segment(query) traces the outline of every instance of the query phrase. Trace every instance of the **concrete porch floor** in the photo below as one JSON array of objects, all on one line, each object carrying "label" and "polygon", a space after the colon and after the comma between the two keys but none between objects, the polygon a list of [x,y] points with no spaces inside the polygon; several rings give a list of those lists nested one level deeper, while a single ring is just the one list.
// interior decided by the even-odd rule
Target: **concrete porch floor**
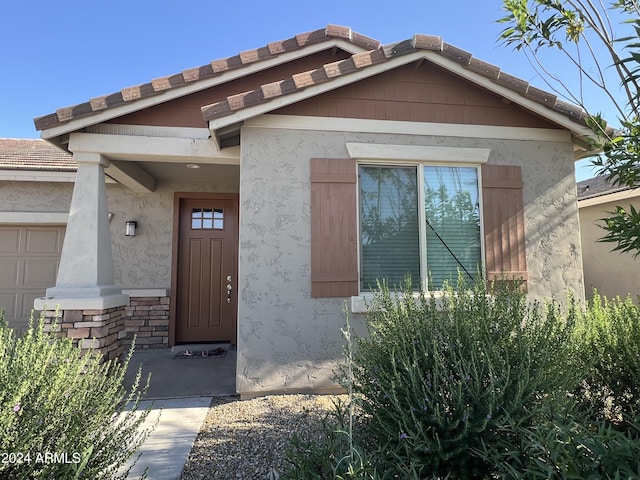
[{"label": "concrete porch floor", "polygon": [[[236,348],[228,344],[195,344],[193,345],[181,345],[170,348],[158,349],[141,349],[135,350],[125,377],[125,384],[128,388],[133,383],[138,367],[142,368],[142,382],[146,382],[146,377],[150,372],[151,376],[149,388],[144,399],[161,399],[195,397],[207,397],[233,395],[236,393]],[[227,351],[224,357],[194,358],[173,358],[178,354],[186,349],[192,350],[212,350],[223,346]]]}]

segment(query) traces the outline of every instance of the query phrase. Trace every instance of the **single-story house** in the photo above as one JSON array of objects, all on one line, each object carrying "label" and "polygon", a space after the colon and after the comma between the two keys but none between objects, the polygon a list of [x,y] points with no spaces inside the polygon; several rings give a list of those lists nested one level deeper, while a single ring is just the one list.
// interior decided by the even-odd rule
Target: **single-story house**
[{"label": "single-story house", "polygon": [[617,244],[608,242],[598,242],[607,233],[599,225],[603,224],[602,219],[610,216],[610,212],[615,212],[617,205],[627,209],[632,205],[636,210],[640,210],[640,189],[633,189],[623,186],[615,186],[608,182],[606,176],[600,176],[578,182],[577,186],[580,227],[583,258],[583,266],[586,295],[589,299],[595,290],[601,295],[611,298],[618,296],[623,298],[629,295],[636,301],[640,298],[640,257],[634,257],[633,252],[627,252],[611,251]]},{"label": "single-story house", "polygon": [[113,358],[136,333],[138,347],[224,341],[237,345],[237,391],[244,397],[272,392],[334,391],[333,370],[342,357],[343,306],[347,306],[358,323],[378,278],[397,284],[410,274],[415,288],[437,291],[460,271],[471,279],[484,269],[489,279],[521,279],[531,298],[564,298],[567,290],[584,293],[574,162],[589,154],[583,111],[436,37],[418,34],[388,46],[341,26],[329,26],[104,96],[34,119],[42,139],[71,154],[77,169],[75,182],[2,169],[0,227],[12,232],[2,241],[9,245],[34,228],[57,225],[64,236],[56,277],[41,275],[47,291],[33,302],[36,309],[60,310],[62,330],[85,346],[98,348]]}]

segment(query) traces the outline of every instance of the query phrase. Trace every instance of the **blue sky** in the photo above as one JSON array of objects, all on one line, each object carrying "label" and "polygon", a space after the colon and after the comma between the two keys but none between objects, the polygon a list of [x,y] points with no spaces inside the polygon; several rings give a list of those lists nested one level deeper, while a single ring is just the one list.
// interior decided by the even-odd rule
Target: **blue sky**
[{"label": "blue sky", "polygon": [[[407,39],[416,33],[442,36],[444,40],[541,88],[549,90],[522,54],[499,44],[497,39],[503,27],[495,21],[504,16],[501,0],[405,0],[401,2],[346,0],[324,0],[313,2],[282,0],[275,2],[248,0],[235,2],[210,0],[184,0],[180,2],[161,0],[23,0],[7,2],[3,7],[0,34],[0,55],[2,70],[0,77],[0,137],[39,138],[32,118],[54,112],[58,108],[84,102],[93,97],[118,91],[122,88],[148,82],[155,78],[175,73],[303,32],[323,28],[329,23],[342,25],[386,43]],[[578,180],[591,177],[591,168],[579,168]],[[573,83],[570,73],[559,61],[554,65],[559,72],[567,71],[566,82]],[[603,110],[596,105],[593,110]]]}]

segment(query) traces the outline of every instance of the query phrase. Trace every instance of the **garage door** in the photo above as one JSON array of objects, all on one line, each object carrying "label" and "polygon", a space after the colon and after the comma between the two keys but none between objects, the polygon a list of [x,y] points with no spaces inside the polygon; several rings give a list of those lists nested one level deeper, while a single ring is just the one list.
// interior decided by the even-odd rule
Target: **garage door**
[{"label": "garage door", "polygon": [[0,226],[0,307],[5,310],[5,317],[17,334],[21,335],[27,326],[35,298],[44,296],[46,289],[55,285],[56,278],[64,236],[65,226],[52,226],[12,225],[10,226]]}]

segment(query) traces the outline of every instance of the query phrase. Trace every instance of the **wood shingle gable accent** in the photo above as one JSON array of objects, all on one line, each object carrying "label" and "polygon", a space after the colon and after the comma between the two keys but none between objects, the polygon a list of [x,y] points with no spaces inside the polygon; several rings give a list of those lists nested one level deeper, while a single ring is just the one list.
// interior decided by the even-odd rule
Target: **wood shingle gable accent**
[{"label": "wood shingle gable accent", "polygon": [[510,166],[485,164],[481,166],[483,212],[484,224],[486,273],[488,281],[524,281],[525,290],[528,277],[526,263],[522,170],[520,166]]},{"label": "wood shingle gable accent", "polygon": [[354,159],[315,158],[310,160],[311,218],[311,298],[332,297],[350,297],[358,294],[359,284],[357,249],[358,240],[357,227],[357,165]]}]

